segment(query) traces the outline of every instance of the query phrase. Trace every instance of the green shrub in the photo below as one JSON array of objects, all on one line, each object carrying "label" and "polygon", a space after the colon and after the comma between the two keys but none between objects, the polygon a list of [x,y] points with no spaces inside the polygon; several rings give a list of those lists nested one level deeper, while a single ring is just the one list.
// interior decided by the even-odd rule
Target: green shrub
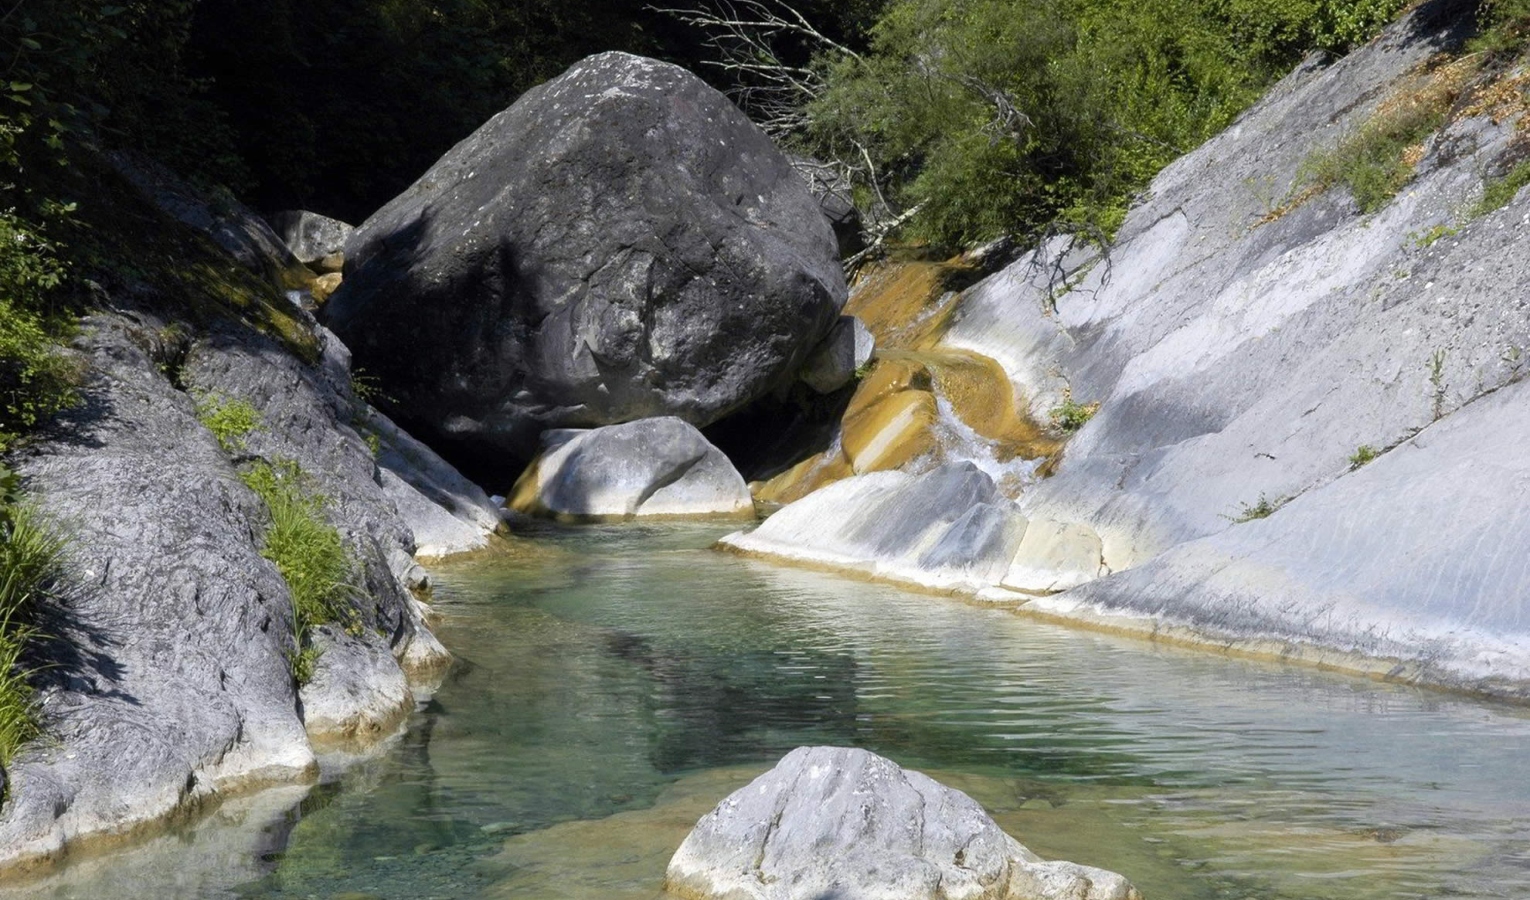
[{"label": "green shrub", "polygon": [[245,448],[245,437],[260,427],[262,419],[260,414],[249,401],[241,398],[229,398],[219,394],[204,394],[196,400],[197,417],[214,436],[225,453],[232,454]]},{"label": "green shrub", "polygon": [[819,61],[827,88],[808,107],[801,149],[814,155],[860,163],[877,184],[860,194],[919,211],[904,226],[905,236],[950,247],[1009,233],[1035,235],[1057,227],[1105,236],[1117,229],[1133,199],[1163,166],[1226,126],[1310,48],[1342,51],[1368,39],[1403,7],[1405,0],[1169,0],[1153,4],[1128,0],[892,0],[873,29],[869,52]]},{"label": "green shrub", "polygon": [[27,646],[37,636],[33,626],[37,603],[59,575],[66,542],[61,533],[45,522],[32,506],[17,501],[14,496],[15,476],[0,465],[0,479],[6,483],[6,496],[0,506],[0,765],[7,765],[20,746],[39,732],[30,673],[23,665],[22,658]]},{"label": "green shrub", "polygon": [[353,594],[351,557],[339,532],[323,518],[326,499],[312,492],[308,480],[294,461],[282,461],[274,464],[260,461],[243,472],[240,478],[265,502],[271,518],[263,542],[262,555],[273,562],[289,587],[294,624],[294,649],[288,654],[293,676],[300,685],[310,681],[320,651],[311,641],[311,628],[336,621],[351,629],[356,626],[356,612],[348,601]]},{"label": "green shrub", "polygon": [[58,255],[58,248],[44,238],[38,229],[21,220],[13,211],[0,212],[0,432],[11,434],[27,432],[51,415],[77,403],[78,368],[62,356],[56,341],[71,329],[67,317],[53,306],[55,295],[66,279],[66,268]]},{"label": "green shrub", "polygon": [[1069,435],[1082,428],[1098,411],[1100,404],[1096,402],[1085,404],[1077,404],[1070,395],[1066,395],[1062,404],[1049,411],[1049,418],[1054,428]]}]

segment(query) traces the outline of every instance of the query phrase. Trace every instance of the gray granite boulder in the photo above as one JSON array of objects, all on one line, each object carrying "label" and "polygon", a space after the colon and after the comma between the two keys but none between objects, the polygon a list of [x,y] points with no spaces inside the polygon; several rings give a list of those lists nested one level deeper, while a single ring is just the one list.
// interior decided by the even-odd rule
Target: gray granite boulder
[{"label": "gray granite boulder", "polygon": [[289,210],[271,214],[267,218],[272,227],[299,261],[306,265],[313,266],[330,257],[343,253],[346,243],[355,229],[352,225],[311,212],[302,210]]},{"label": "gray granite boulder", "polygon": [[747,486],[729,460],[694,427],[676,417],[661,417],[590,430],[553,430],[543,436],[542,451],[517,482],[507,505],[518,512],[570,521],[615,520],[632,518],[703,516],[753,517],[754,504]]},{"label": "gray granite boulder", "polygon": [[227,193],[214,199],[194,188],[165,166],[138,153],[118,151],[103,156],[112,168],[156,207],[181,223],[205,234],[244,267],[268,279],[272,285],[284,290],[305,289],[313,279],[313,273],[302,265],[267,222]]},{"label": "gray granite boulder", "polygon": [[837,318],[847,293],[832,232],[807,186],[784,155],[726,98],[683,69],[639,57],[611,52],[586,59],[516,102],[450,151],[414,185],[364,223],[347,244],[345,282],[324,308],[325,319],[396,400],[401,423],[481,458],[529,458],[542,430],[597,426],[671,414],[703,427],[788,383]]},{"label": "gray granite boulder", "polygon": [[875,338],[860,319],[853,316],[843,316],[805,363],[801,374],[802,380],[818,393],[828,394],[850,383],[862,367],[869,363],[875,350]]},{"label": "gray granite boulder", "polygon": [[865,750],[825,747],[792,750],[776,767],[730,796],[700,820],[673,857],[666,874],[666,891],[687,900],[809,900],[814,897],[847,900],[1140,900],[1141,895],[1119,874],[1066,862],[1045,862],[1003,831],[971,797]]}]

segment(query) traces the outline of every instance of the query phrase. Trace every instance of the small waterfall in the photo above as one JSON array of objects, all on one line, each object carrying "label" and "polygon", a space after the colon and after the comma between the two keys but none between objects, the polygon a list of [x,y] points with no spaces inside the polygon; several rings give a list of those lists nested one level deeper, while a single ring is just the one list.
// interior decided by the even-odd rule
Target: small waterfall
[{"label": "small waterfall", "polygon": [[1027,487],[1039,480],[1038,471],[1045,462],[1046,458],[1025,458],[1014,454],[1012,448],[1006,448],[1003,443],[983,436],[962,420],[937,383],[934,388],[938,416],[933,430],[945,461],[968,461],[989,476],[1007,496],[1016,497]]}]

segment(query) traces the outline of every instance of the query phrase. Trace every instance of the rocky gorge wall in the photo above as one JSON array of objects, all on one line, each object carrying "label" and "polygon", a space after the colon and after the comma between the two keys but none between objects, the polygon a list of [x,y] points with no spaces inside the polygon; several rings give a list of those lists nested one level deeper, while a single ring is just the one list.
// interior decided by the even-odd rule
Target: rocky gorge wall
[{"label": "rocky gorge wall", "polygon": [[[217,211],[164,172],[137,173],[111,202],[121,204],[123,228],[173,236],[187,254],[170,262],[177,274],[205,275],[212,292],[169,296],[153,283],[160,259],[139,258],[143,280],[98,287],[96,310],[82,321],[71,352],[81,373],[81,402],[22,447],[10,460],[42,512],[68,539],[62,577],[42,603],[34,663],[44,736],[26,745],[5,769],[6,799],[0,810],[0,870],[46,866],[87,847],[120,842],[146,826],[260,786],[313,781],[323,765],[338,764],[395,733],[451,659],[428,627],[429,609],[416,597],[429,583],[414,554],[437,555],[486,547],[501,522],[494,504],[441,459],[386,420],[357,395],[344,346],[277,291],[293,263],[279,239],[247,210]],[[242,476],[261,463],[301,472],[298,486],[345,549],[344,617],[308,628],[313,672],[303,679],[295,661],[301,639],[292,589],[265,544],[273,513]],[[216,425],[209,412],[237,405],[253,418],[236,430]]]},{"label": "rocky gorge wall", "polygon": [[[1370,214],[1344,189],[1313,186],[1312,163],[1397,105],[1414,102],[1462,71],[1460,50],[1472,20],[1470,4],[1439,0],[1416,7],[1375,41],[1340,60],[1310,59],[1225,132],[1163,170],[1103,258],[1055,241],[1027,255],[955,299],[940,345],[997,360],[1030,416],[1041,421],[1063,402],[1099,403],[1099,411],[1069,441],[1053,474],[1011,490],[1010,520],[1072,529],[1097,548],[1100,577],[1068,590],[1005,589],[998,564],[979,593],[1041,615],[1215,646],[1285,656],[1482,693],[1523,697],[1530,691],[1530,633],[1522,611],[1530,580],[1523,553],[1523,353],[1530,340],[1525,266],[1530,207],[1525,191],[1496,211],[1475,209],[1488,183],[1526,156],[1522,72],[1458,77],[1441,128],[1408,154],[1413,176],[1402,192]],[[845,536],[783,523],[729,541],[754,553],[793,559]],[[948,540],[961,514],[908,511],[916,551]],[[1083,544],[1071,541],[1051,558],[1076,561]],[[834,520],[859,521],[869,508],[860,505]],[[862,568],[883,561],[863,548]]]}]

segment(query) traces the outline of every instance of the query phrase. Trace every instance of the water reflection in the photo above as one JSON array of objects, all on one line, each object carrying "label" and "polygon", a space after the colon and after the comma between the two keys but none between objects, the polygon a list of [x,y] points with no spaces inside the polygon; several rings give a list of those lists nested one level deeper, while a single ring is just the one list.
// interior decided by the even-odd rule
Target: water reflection
[{"label": "water reflection", "polygon": [[[813,743],[858,744],[928,772],[974,795],[1034,850],[1126,872],[1153,900],[1366,900],[1370,898],[1530,896],[1530,725],[1523,711],[1343,677],[1190,653],[1031,623],[1003,612],[708,552],[713,530],[629,527],[547,531],[534,554],[443,570],[441,633],[460,661],[396,745],[373,759],[237,840],[206,824],[177,853],[157,848],[154,865],[182,869],[174,883],[113,882],[115,897],[653,897],[666,859],[698,815],[795,746]],[[54,896],[100,897],[100,875],[84,870],[48,885]]]}]

